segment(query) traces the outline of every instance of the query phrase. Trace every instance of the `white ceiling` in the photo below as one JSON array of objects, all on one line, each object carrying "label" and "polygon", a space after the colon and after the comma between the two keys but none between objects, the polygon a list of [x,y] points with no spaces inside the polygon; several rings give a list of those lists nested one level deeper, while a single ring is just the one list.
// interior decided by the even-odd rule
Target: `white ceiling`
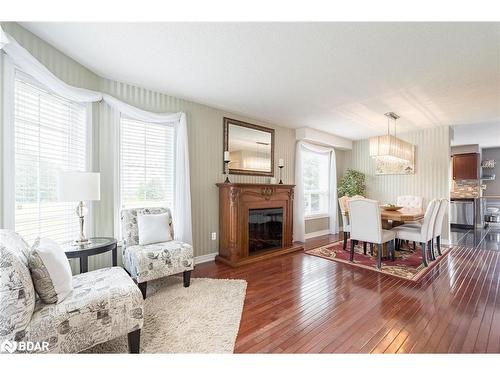
[{"label": "white ceiling", "polygon": [[385,112],[393,111],[399,114],[398,131],[444,125],[500,122],[500,24],[496,23],[102,23],[45,23],[35,22],[22,25],[68,55],[102,76],[152,89],[283,126],[310,127],[353,139],[384,133],[386,128]]}]

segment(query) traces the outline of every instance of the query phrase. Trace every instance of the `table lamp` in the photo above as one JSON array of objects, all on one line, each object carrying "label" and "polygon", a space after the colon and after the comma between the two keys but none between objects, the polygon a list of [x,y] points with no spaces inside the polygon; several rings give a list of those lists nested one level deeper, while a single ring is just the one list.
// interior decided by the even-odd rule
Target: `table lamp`
[{"label": "table lamp", "polygon": [[77,201],[79,202],[75,210],[80,222],[80,233],[79,238],[74,242],[78,245],[85,245],[89,244],[89,240],[85,237],[84,230],[84,218],[88,211],[84,201],[89,201],[100,200],[100,173],[86,172],[63,172],[59,174],[58,187],[59,202],[60,201],[72,202]]}]

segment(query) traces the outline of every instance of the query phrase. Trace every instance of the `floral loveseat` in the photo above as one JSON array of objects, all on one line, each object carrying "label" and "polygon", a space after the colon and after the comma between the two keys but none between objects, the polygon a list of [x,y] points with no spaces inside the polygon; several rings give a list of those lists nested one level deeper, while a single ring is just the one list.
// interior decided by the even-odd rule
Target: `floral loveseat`
[{"label": "floral loveseat", "polygon": [[146,290],[148,281],[183,272],[185,288],[190,285],[190,279],[191,271],[194,267],[193,249],[191,245],[183,242],[174,240],[146,245],[139,245],[139,238],[137,218],[137,214],[161,214],[168,213],[169,217],[169,225],[170,237],[174,238],[172,218],[171,211],[167,208],[157,207],[159,208],[148,208],[126,209],[121,211],[121,217],[123,244],[123,263],[125,268],[137,283],[145,299],[146,297]]},{"label": "floral loveseat", "polygon": [[20,343],[38,343],[38,347],[47,352],[62,353],[76,353],[87,349],[97,344],[128,334],[130,352],[139,352],[140,331],[143,325],[143,301],[140,291],[124,270],[119,267],[106,268],[73,276],[73,292],[58,304],[43,304],[36,296],[27,261],[29,246],[18,234],[8,230],[0,230],[0,346],[10,352],[23,347]]}]

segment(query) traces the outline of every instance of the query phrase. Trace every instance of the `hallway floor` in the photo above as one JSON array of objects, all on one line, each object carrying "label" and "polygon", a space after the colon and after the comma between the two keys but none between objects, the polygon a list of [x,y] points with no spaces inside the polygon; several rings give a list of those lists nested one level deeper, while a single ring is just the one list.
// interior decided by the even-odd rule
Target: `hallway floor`
[{"label": "hallway floor", "polygon": [[478,229],[466,229],[452,228],[451,233],[451,244],[456,245],[471,247],[478,247],[482,249],[489,250],[493,250],[500,251],[500,227],[490,227],[485,229],[484,228]]}]

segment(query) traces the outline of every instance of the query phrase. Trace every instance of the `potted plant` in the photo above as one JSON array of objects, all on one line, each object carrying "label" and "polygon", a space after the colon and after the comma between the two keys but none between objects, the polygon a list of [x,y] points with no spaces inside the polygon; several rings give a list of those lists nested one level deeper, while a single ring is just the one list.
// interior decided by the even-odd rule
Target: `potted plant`
[{"label": "potted plant", "polygon": [[345,174],[340,181],[338,188],[338,197],[346,196],[351,197],[355,195],[360,195],[365,196],[366,191],[365,180],[365,175],[358,171],[351,169],[347,169]]}]

